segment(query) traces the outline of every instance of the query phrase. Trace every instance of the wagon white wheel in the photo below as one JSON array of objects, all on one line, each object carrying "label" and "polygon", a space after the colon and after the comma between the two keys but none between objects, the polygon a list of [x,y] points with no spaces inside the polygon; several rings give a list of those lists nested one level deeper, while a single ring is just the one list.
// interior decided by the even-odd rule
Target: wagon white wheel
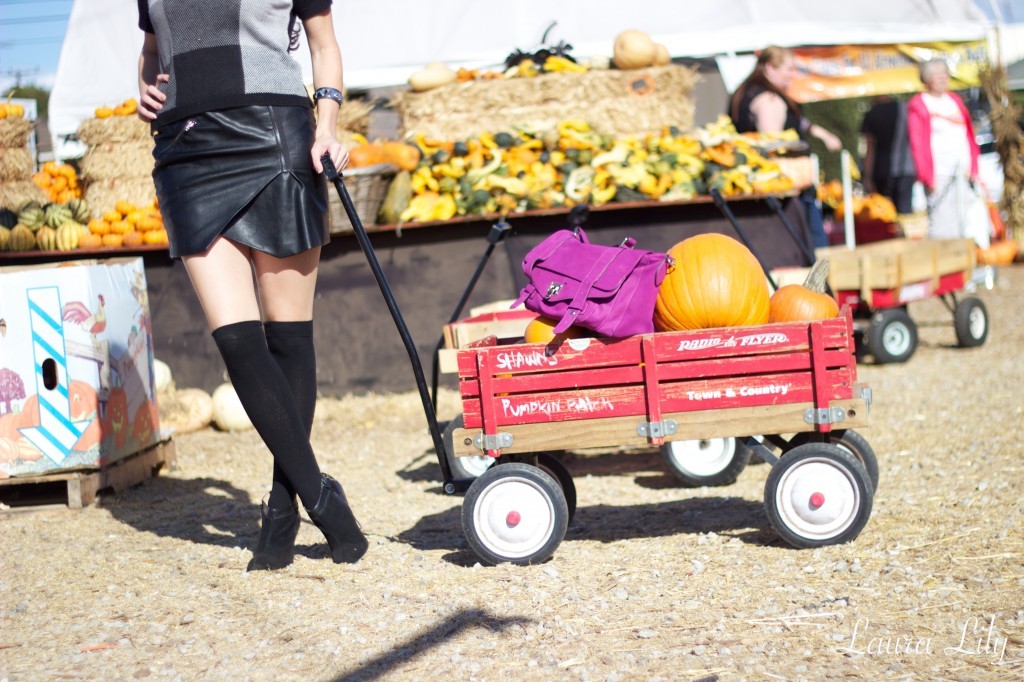
[{"label": "wagon white wheel", "polygon": [[870,516],[873,498],[873,490],[865,469],[851,453],[835,445],[824,443],[809,443],[792,449],[772,468],[765,485],[765,499],[766,513],[773,527],[785,541],[797,547],[805,548],[844,543],[856,537],[866,524]]},{"label": "wagon white wheel", "polygon": [[688,487],[721,486],[732,484],[749,462],[751,453],[749,449],[736,438],[711,438],[705,439],[670,441],[661,446],[661,452],[669,469]]},{"label": "wagon white wheel", "polygon": [[867,345],[876,361],[881,364],[905,362],[914,354],[918,343],[917,327],[906,311],[901,308],[889,308],[878,312],[872,317],[870,326],[867,332]]},{"label": "wagon white wheel", "polygon": [[954,310],[954,326],[959,347],[976,347],[982,345],[987,338],[989,327],[987,311],[982,301],[974,297],[968,297],[959,301]]},{"label": "wagon white wheel", "polygon": [[552,476],[535,466],[519,463],[506,463],[488,469],[472,483],[466,493],[462,508],[463,529],[468,543],[482,561],[489,564],[508,562],[524,565],[538,563],[550,557],[565,536],[568,522],[567,504],[560,485]]},{"label": "wagon white wheel", "polygon": [[464,479],[475,479],[494,464],[495,459],[486,455],[464,456],[458,457],[453,455],[453,431],[463,427],[463,415],[459,414],[446,426],[443,436],[447,457],[453,478],[457,480]]}]

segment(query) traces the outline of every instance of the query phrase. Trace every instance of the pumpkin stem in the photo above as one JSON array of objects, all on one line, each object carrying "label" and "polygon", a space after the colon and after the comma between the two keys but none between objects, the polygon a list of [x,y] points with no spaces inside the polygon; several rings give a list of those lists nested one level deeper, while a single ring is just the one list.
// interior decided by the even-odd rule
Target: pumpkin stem
[{"label": "pumpkin stem", "polygon": [[818,259],[811,268],[803,284],[804,288],[817,293],[825,293],[827,280],[829,271],[829,259]]}]

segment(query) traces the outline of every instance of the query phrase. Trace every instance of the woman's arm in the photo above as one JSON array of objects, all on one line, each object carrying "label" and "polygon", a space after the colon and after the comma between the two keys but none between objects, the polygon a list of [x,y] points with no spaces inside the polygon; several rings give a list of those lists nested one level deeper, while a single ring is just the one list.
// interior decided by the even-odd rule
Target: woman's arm
[{"label": "woman's arm", "polygon": [[808,129],[809,133],[823,142],[828,150],[832,152],[836,152],[842,150],[842,143],[839,137],[821,126],[811,123]]},{"label": "woman's arm", "polygon": [[159,73],[159,60],[157,43],[155,35],[151,33],[146,33],[139,61],[139,83],[140,101],[137,111],[140,118],[147,122],[154,120],[163,106],[166,96],[159,88],[159,84],[170,80],[168,75]]},{"label": "woman's arm", "polygon": [[[335,35],[331,11],[327,11],[310,17],[303,22],[311,57],[314,90],[323,87],[328,87],[343,91],[342,63],[340,51]],[[348,151],[336,138],[336,127],[340,104],[332,99],[322,98],[316,103],[317,118],[316,137],[311,151],[314,168],[319,172],[324,171],[319,158],[325,153],[329,153],[337,169],[342,169],[348,160]]]},{"label": "woman's arm", "polygon": [[758,131],[763,133],[772,132],[781,132],[784,128],[788,111],[785,100],[776,93],[769,91],[765,91],[754,97],[750,102],[749,108],[752,114]]}]

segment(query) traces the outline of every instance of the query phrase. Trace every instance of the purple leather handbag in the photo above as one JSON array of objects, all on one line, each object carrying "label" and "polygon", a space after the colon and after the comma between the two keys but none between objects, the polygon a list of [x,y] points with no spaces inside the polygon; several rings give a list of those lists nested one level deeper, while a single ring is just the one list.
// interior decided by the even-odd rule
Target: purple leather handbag
[{"label": "purple leather handbag", "polygon": [[573,230],[558,230],[528,252],[523,261],[523,270],[529,281],[512,307],[524,304],[527,309],[558,321],[553,332],[560,333],[573,324],[609,337],[618,338],[654,331],[653,317],[658,288],[666,273],[670,258],[667,254],[635,249],[635,240],[627,237],[618,248],[591,244],[581,228]]}]

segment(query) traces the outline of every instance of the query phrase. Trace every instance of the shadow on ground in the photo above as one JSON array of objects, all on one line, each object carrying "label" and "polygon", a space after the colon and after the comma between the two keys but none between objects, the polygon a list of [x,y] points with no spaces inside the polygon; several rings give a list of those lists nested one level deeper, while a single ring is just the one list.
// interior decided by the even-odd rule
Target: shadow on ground
[{"label": "shadow on ground", "polygon": [[[99,505],[111,513],[112,517],[139,531],[190,542],[230,548],[239,547],[251,550],[256,545],[260,530],[260,503],[252,501],[248,493],[223,480],[210,478],[181,479],[166,477],[154,477],[117,495],[101,498]],[[327,543],[296,546],[296,554],[316,559],[328,556]]]},{"label": "shadow on ground", "polygon": [[[512,627],[526,627],[536,622],[526,617],[498,617],[482,609],[467,609],[456,613],[411,637],[406,641],[371,659],[364,662],[354,669],[343,673],[334,678],[334,682],[365,682],[382,677],[414,662],[417,657],[428,649],[458,636],[462,631],[475,628],[485,629],[495,633],[500,633]],[[431,674],[423,673],[415,676],[423,679],[432,678]]]}]

